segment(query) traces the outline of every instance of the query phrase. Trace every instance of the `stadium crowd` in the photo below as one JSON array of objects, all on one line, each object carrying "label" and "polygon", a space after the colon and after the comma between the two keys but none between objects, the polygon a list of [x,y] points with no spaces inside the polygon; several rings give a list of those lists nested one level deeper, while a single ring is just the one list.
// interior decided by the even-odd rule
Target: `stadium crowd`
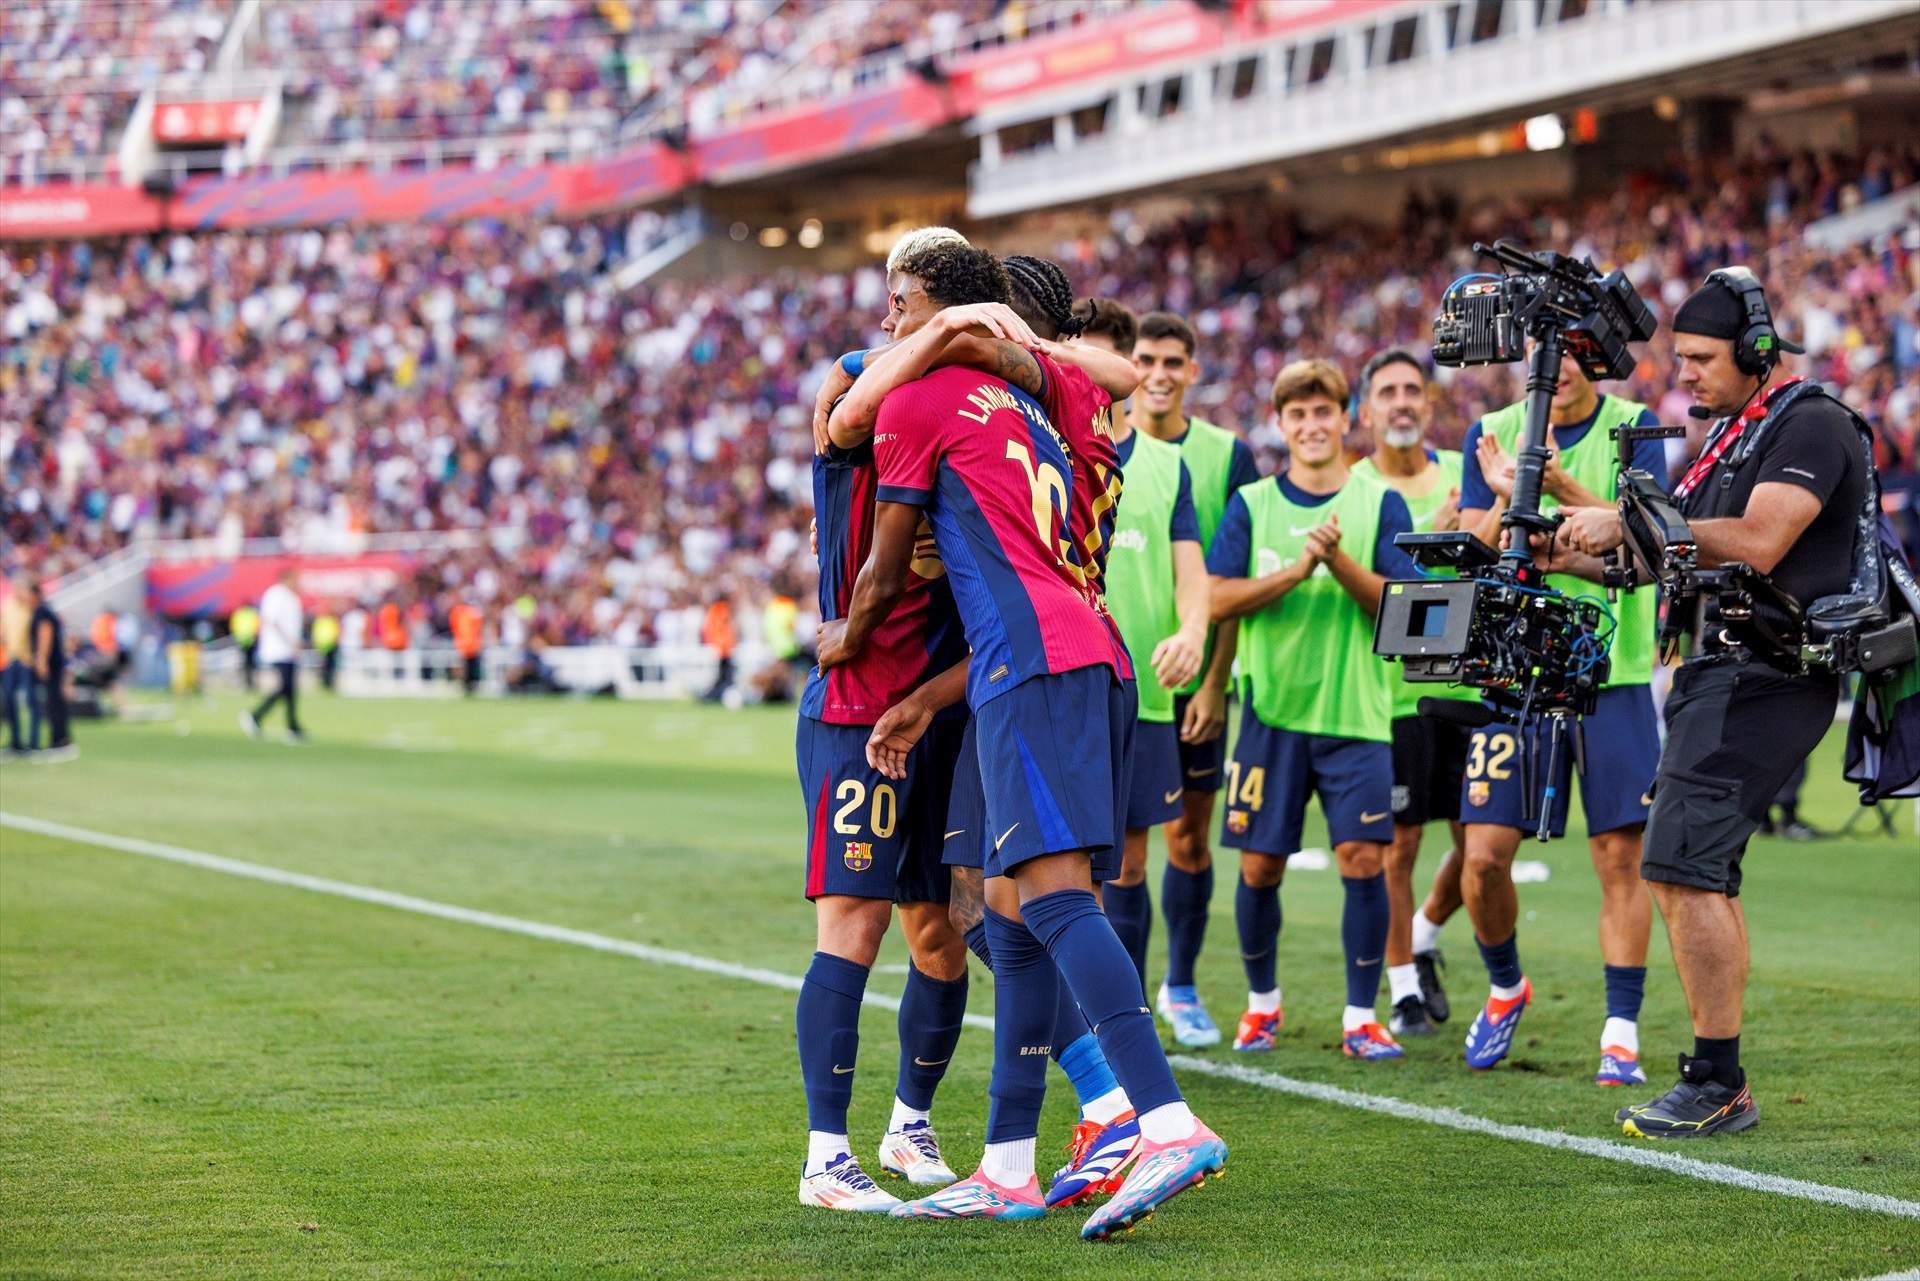
[{"label": "stadium crowd", "polygon": [[44,0],[32,4],[0,5],[0,183],[18,182],[25,186],[49,177],[63,177],[68,162],[108,156],[118,144],[120,132],[142,92],[166,73],[205,71],[236,6],[235,0]]},{"label": "stadium crowd", "polygon": [[[923,58],[997,39],[1019,39],[1044,19],[1078,21],[1116,7],[1115,0],[957,0],[884,9],[868,0],[330,0],[326,3],[264,5],[249,39],[237,42],[232,69],[283,72],[284,107],[275,144],[297,147],[489,139],[539,132],[564,134],[589,147],[626,122],[644,128],[717,127],[761,105],[763,90],[778,82],[783,93],[822,97],[853,92],[876,76],[878,55]],[[0,182],[30,185],[111,170],[124,127],[143,91],[170,74],[208,72],[239,7],[234,0],[51,0],[44,4],[0,6]]]},{"label": "stadium crowd", "polygon": [[[886,294],[881,271],[615,288],[614,274],[656,214],[567,225],[486,222],[168,237],[4,250],[0,263],[0,464],[5,465],[4,568],[57,577],[141,535],[238,541],[264,535],[304,548],[342,548],[361,532],[488,529],[486,546],[429,560],[411,599],[425,619],[444,619],[454,599],[538,602],[528,630],[550,644],[685,639],[715,596],[737,597],[750,617],[769,592],[811,595],[807,405],[828,360],[875,340]],[[1461,244],[1500,233],[1621,263],[1667,314],[1705,270],[1731,260],[1759,267],[1810,367],[1881,428],[1882,463],[1911,516],[1920,386],[1920,228],[1816,260],[1797,239],[1807,222],[1914,181],[1916,156],[1875,151],[1858,157],[1762,154],[1713,171],[1670,162],[1607,194],[1571,201],[1454,209],[1445,197],[1411,201],[1399,228],[1308,231],[1284,205],[1236,203],[1155,227],[1117,213],[1104,232],[1058,248],[1080,292],[1189,313],[1201,336],[1204,371],[1191,405],[1248,433],[1270,471],[1279,446],[1262,397],[1284,360],[1320,353],[1351,369],[1387,343],[1421,344],[1447,280],[1470,266]],[[1450,435],[1518,391],[1514,368],[1494,367],[1443,378],[1438,428]],[[1630,387],[1670,421],[1684,421],[1664,336],[1650,345]]]}]

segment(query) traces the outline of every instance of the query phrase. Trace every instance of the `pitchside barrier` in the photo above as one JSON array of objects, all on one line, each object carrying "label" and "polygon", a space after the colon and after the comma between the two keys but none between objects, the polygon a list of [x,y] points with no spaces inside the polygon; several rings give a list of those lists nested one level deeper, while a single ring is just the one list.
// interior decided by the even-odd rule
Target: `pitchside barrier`
[{"label": "pitchside barrier", "polygon": [[[482,676],[475,693],[494,697],[521,692],[611,696],[626,699],[681,698],[703,694],[713,686],[719,668],[716,654],[701,645],[684,645],[631,648],[607,644],[545,648],[537,656],[548,678],[543,680],[526,649],[492,645],[482,653]],[[336,691],[350,697],[456,697],[463,694],[461,656],[449,645],[402,650],[364,649],[338,651]],[[227,643],[206,647],[202,660],[202,674],[225,683],[238,680],[240,654]],[[745,695],[750,676],[774,660],[763,645],[743,642],[736,651],[736,681]],[[301,658],[308,688],[319,681],[321,656],[309,650]]]}]

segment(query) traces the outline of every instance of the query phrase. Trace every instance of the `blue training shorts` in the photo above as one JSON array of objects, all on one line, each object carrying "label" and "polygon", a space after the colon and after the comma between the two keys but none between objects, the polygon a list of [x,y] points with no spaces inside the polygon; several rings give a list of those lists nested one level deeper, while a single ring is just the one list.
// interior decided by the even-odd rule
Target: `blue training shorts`
[{"label": "blue training shorts", "polygon": [[1135,726],[1130,782],[1123,823],[1125,830],[1137,830],[1153,827],[1179,817],[1183,811],[1182,757],[1177,724],[1140,721]]},{"label": "blue training shorts", "polygon": [[1226,806],[1222,846],[1249,852],[1283,857],[1299,851],[1308,799],[1317,794],[1327,821],[1330,842],[1369,841],[1385,843],[1392,841],[1392,753],[1390,743],[1302,733],[1271,727],[1260,720],[1248,703],[1243,712],[1240,732],[1226,769]]},{"label": "blue training shorts", "polygon": [[1175,742],[1179,755],[1183,786],[1187,791],[1218,792],[1223,784],[1223,769],[1228,735],[1225,731],[1203,743],[1188,743],[1178,738],[1178,728],[1184,724],[1191,695],[1176,695],[1174,705]]},{"label": "blue training shorts", "polygon": [[966,717],[938,717],[909,757],[907,777],[895,783],[868,765],[865,750],[872,728],[831,724],[804,717],[799,718],[796,751],[803,801],[807,813],[806,898],[841,895],[906,902],[947,902],[950,878],[941,860],[941,837]]},{"label": "blue training shorts", "polygon": [[1051,853],[1089,851],[1095,881],[1110,880],[1119,873],[1122,829],[1137,704],[1132,682],[1122,682],[1108,665],[1098,665],[1028,680],[977,707],[974,717],[983,810],[984,871],[990,876],[1007,875],[1022,862]]},{"label": "blue training shorts", "polygon": [[[1531,832],[1537,827],[1537,811],[1551,787],[1551,836],[1564,836],[1569,808],[1571,776],[1577,764],[1588,832],[1599,834],[1646,823],[1651,806],[1650,794],[1662,750],[1650,685],[1630,685],[1601,690],[1594,713],[1579,720],[1564,739],[1556,766],[1548,779],[1549,733],[1544,724],[1531,732],[1532,769],[1523,769],[1521,740],[1516,725],[1497,723],[1472,731],[1462,786],[1461,823],[1505,826]],[[1525,780],[1531,773],[1536,818],[1525,817]]]}]

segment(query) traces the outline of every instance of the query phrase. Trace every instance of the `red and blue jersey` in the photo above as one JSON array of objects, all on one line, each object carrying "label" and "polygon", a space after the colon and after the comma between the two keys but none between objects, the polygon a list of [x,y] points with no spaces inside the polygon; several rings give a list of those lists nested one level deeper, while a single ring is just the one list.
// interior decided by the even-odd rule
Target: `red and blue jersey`
[{"label": "red and blue jersey", "polygon": [[[815,667],[799,702],[801,715],[830,724],[870,725],[927,679],[967,657],[967,645],[930,527],[923,519],[917,538],[906,590],[854,659],[823,673]],[[823,621],[846,617],[855,580],[871,549],[877,479],[871,445],[852,451],[836,451],[814,458],[813,481],[819,565],[818,604]]]},{"label": "red and blue jersey", "polygon": [[1035,351],[1043,375],[1042,404],[1067,445],[1073,471],[1065,557],[1070,567],[1077,571],[1092,604],[1110,630],[1116,652],[1116,666],[1125,679],[1133,676],[1131,661],[1117,625],[1104,601],[1104,576],[1123,485],[1122,468],[1113,432],[1110,396],[1081,369]]},{"label": "red and blue jersey", "polygon": [[904,503],[926,509],[972,654],[967,701],[974,708],[1032,678],[1103,664],[1121,670],[1110,631],[1090,603],[1078,571],[1062,556],[1075,480],[1070,451],[1038,401],[1001,379],[961,366],[937,371],[893,391],[882,404],[873,441],[879,501]]},{"label": "red and blue jersey", "polygon": [[1068,561],[1079,570],[1096,598],[1101,592],[1105,566],[1112,539],[1116,510],[1122,486],[1122,473],[1112,428],[1111,399],[1083,370],[1034,351],[1044,377],[1040,401],[1066,444],[1074,472],[1069,516]]}]

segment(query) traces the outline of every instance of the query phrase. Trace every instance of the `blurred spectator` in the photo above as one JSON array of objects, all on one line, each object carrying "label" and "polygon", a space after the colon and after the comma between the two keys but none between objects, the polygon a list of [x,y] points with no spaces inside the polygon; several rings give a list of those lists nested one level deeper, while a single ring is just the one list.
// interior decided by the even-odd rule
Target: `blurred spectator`
[{"label": "blurred spectator", "polygon": [[0,701],[4,701],[4,717],[7,733],[7,751],[14,753],[26,752],[27,742],[22,731],[21,715],[23,702],[30,706],[33,695],[30,582],[23,576],[6,585],[11,588],[0,600]]},{"label": "blurred spectator", "polygon": [[738,640],[732,601],[723,596],[712,601],[707,608],[701,628],[701,643],[717,657],[717,672],[713,684],[701,698],[707,702],[721,702],[732,689],[734,681],[734,653]]},{"label": "blurred spectator", "polygon": [[[426,558],[372,625],[360,609],[342,618],[342,645],[409,648],[420,634],[446,636],[456,601],[482,609],[509,650],[601,640],[628,646],[699,644],[707,603],[724,595],[753,623],[779,582],[811,608],[809,393],[835,355],[877,340],[886,287],[877,265],[846,274],[615,286],[647,212],[562,226],[526,221],[203,234],[0,250],[0,569],[56,578],[136,538],[277,538],[296,550],[352,550],[367,532],[477,531],[480,542]],[[1189,398],[1195,412],[1245,430],[1270,471],[1281,449],[1264,394],[1285,359],[1322,354],[1351,370],[1385,344],[1424,346],[1441,289],[1468,264],[1465,244],[1502,234],[1624,266],[1663,318],[1709,269],[1732,261],[1753,264],[1781,304],[1780,325],[1809,348],[1802,364],[1876,424],[1891,510],[1914,538],[1913,473],[1920,394],[1920,226],[1831,255],[1807,250],[1799,230],[1856,192],[1911,184],[1917,165],[1912,150],[1851,157],[1772,152],[1705,167],[1669,160],[1594,198],[1457,206],[1443,195],[1413,198],[1397,228],[1308,231],[1278,198],[1223,200],[1156,224],[1123,207],[1102,232],[1054,246],[1080,291],[1188,313],[1200,335],[1204,377]],[[1456,435],[1481,412],[1518,397],[1518,367],[1439,372],[1439,430]],[[1685,423],[1663,334],[1622,389]]]},{"label": "blurred spectator", "polygon": [[141,93],[165,74],[204,72],[217,48],[237,0],[33,0],[29,3],[0,3],[0,184],[70,180],[75,162],[97,163],[110,156]]}]

